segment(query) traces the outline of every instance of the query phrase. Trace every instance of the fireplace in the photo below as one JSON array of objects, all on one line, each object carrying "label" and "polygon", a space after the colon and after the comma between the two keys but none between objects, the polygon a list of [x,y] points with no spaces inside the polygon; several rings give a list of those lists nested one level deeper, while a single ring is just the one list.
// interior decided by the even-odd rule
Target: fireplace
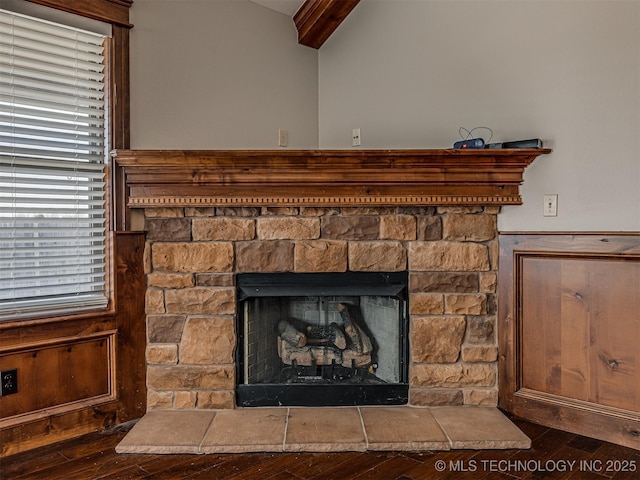
[{"label": "fireplace", "polygon": [[408,341],[407,272],[336,272],[321,273],[238,274],[237,278],[238,320],[236,329],[238,333],[236,402],[238,406],[295,406],[395,405],[408,403]]},{"label": "fireplace", "polygon": [[[284,401],[280,389],[302,389],[308,402],[354,405],[369,398],[368,388],[384,387],[380,396],[413,406],[496,405],[498,352],[495,329],[498,245],[496,221],[501,205],[520,205],[519,187],[525,167],[548,150],[534,149],[476,151],[430,150],[328,151],[115,151],[115,193],[124,197],[129,209],[117,212],[115,223],[124,229],[137,222],[133,211],[142,208],[147,239],[145,252],[147,345],[147,409],[229,409],[257,403],[249,398],[261,397],[276,405],[285,402],[297,405],[296,395]],[[296,291],[304,277],[331,275],[330,284],[343,275],[404,276],[404,287],[391,291],[350,291],[351,279],[337,291]],[[255,313],[268,324],[269,336],[263,379],[248,364],[250,336],[243,330]],[[344,313],[349,314],[371,341],[371,352],[348,352],[335,343],[339,335],[346,335]],[[396,320],[384,320],[388,324],[404,322],[389,339],[381,342],[370,304],[398,312]],[[285,278],[286,292],[261,296],[272,285],[248,286],[244,283],[254,275],[264,275],[258,282]],[[291,326],[293,338],[302,333],[307,337],[296,348],[277,327],[284,319]],[[398,344],[398,358],[387,361],[388,344]],[[325,342],[334,346],[311,355],[308,350]],[[347,400],[342,400],[342,390],[357,391]]]}]

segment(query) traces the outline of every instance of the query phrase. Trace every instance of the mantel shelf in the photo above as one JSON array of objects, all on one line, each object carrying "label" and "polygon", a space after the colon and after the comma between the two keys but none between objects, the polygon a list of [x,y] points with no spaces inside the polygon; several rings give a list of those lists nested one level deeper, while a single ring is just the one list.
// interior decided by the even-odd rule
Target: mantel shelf
[{"label": "mantel shelf", "polygon": [[440,150],[209,150],[117,150],[111,153],[115,160],[117,188],[126,205],[133,208],[199,206],[368,206],[471,205],[513,205],[522,203],[519,190],[524,170],[538,155],[551,153],[551,149],[527,149],[465,150],[444,149]]}]

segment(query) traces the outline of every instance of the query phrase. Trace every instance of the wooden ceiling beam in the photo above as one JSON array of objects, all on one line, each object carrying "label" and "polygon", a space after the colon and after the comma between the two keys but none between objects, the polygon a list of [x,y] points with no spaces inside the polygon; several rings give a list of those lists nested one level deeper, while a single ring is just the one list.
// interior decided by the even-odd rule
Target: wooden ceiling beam
[{"label": "wooden ceiling beam", "polygon": [[293,17],[298,33],[298,41],[300,44],[319,49],[330,36],[361,0],[306,0]]}]

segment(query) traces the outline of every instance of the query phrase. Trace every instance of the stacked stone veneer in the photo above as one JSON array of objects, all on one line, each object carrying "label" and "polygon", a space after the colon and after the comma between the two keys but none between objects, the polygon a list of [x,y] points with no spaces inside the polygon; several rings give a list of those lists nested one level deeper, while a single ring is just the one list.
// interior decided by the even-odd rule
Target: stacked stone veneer
[{"label": "stacked stone veneer", "polygon": [[498,244],[496,222],[499,207],[284,208],[257,207],[218,208],[145,208],[147,239],[145,261],[148,283],[146,302],[148,343],[146,352],[147,368],[148,408],[234,408],[235,372],[234,354],[236,345],[235,324],[236,305],[235,274],[242,272],[296,272],[409,271],[410,347],[410,404],[423,406],[474,404],[495,405],[497,401],[497,351],[495,331]]}]

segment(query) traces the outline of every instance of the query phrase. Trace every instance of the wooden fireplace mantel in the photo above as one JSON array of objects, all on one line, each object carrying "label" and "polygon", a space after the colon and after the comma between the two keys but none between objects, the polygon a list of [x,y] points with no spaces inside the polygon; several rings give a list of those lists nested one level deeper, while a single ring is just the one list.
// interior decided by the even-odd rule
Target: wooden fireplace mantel
[{"label": "wooden fireplace mantel", "polygon": [[112,152],[115,162],[116,189],[121,203],[132,208],[201,206],[328,206],[509,205],[522,204],[519,190],[524,170],[538,155],[551,153],[550,149],[463,150],[444,149],[440,150],[222,150],[116,150]]}]

